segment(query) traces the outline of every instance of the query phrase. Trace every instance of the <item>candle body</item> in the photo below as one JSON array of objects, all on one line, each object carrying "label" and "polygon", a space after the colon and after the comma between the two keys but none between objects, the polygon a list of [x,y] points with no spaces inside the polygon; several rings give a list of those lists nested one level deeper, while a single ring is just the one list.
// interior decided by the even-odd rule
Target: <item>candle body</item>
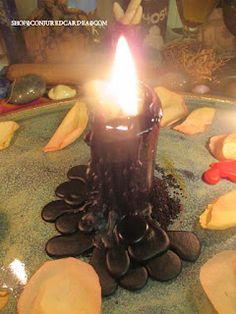
[{"label": "candle body", "polygon": [[148,198],[152,184],[154,163],[161,116],[161,109],[160,102],[152,91],[145,87],[145,95],[141,112],[136,116],[130,117],[124,116],[107,122],[102,115],[95,115],[93,121],[89,139],[89,144],[91,148],[91,158],[89,175],[92,188],[98,193],[101,204],[105,204],[108,208],[117,212],[119,216],[125,215],[128,213],[134,213],[143,209],[147,203]]}]

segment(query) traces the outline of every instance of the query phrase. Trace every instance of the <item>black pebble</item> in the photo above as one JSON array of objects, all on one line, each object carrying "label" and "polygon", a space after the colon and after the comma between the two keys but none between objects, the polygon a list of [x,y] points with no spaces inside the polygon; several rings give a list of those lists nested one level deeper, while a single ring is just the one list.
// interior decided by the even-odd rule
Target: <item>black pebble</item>
[{"label": "black pebble", "polygon": [[94,215],[92,214],[94,213],[86,213],[80,220],[78,224],[78,227],[80,231],[87,233],[91,233],[94,229],[96,220]]},{"label": "black pebble", "polygon": [[90,250],[93,246],[93,236],[87,235],[82,233],[78,231],[78,232],[72,235],[67,235],[57,236],[52,238],[47,242],[46,247],[46,253],[51,257],[59,258],[66,257],[74,256],[75,257]]},{"label": "black pebble", "polygon": [[176,278],[180,273],[182,269],[182,263],[179,257],[174,252],[170,251],[168,251],[162,255],[154,258],[148,261],[149,262],[145,265],[148,271],[151,278],[155,280],[162,281],[167,281]]},{"label": "black pebble", "polygon": [[149,260],[150,259],[165,252],[169,247],[170,242],[168,237],[166,233],[163,229],[155,227],[157,228],[153,229],[150,228],[146,236],[138,243],[129,246],[128,250],[131,257],[140,262]]},{"label": "black pebble", "polygon": [[148,273],[145,267],[136,267],[134,268],[130,268],[126,275],[122,277],[119,281],[119,285],[128,290],[135,291],[142,289],[146,284],[148,279]]},{"label": "black pebble", "polygon": [[58,231],[63,234],[71,234],[75,233],[78,229],[78,222],[82,215],[81,213],[65,213],[56,220],[55,226]]},{"label": "black pebble", "polygon": [[144,218],[138,215],[128,215],[123,218],[120,222],[117,227],[117,231],[119,238],[125,242],[125,243],[130,244],[137,243],[143,239],[145,235],[148,228],[148,224],[146,222]]},{"label": "black pebble", "polygon": [[98,275],[100,282],[100,283],[102,290],[102,295],[103,297],[111,295],[115,292],[118,286],[117,282],[112,277],[109,273],[106,266],[106,256],[105,249],[103,248],[99,248],[95,247],[93,251],[93,254],[90,260],[90,264],[93,266]]},{"label": "black pebble", "polygon": [[129,268],[130,264],[130,259],[127,251],[122,247],[115,247],[110,249],[109,249],[106,254],[106,262],[107,268],[110,274],[115,278],[119,278],[125,275],[127,272]]},{"label": "black pebble", "polygon": [[57,197],[64,198],[73,197],[78,199],[80,198],[84,200],[85,200],[87,192],[87,190],[86,186],[82,181],[78,180],[71,180],[73,181],[68,181],[61,184],[57,187],[55,193]]},{"label": "black pebble", "polygon": [[47,222],[55,222],[56,219],[60,216],[65,213],[69,210],[72,209],[62,200],[58,200],[48,203],[42,210],[42,214],[41,212],[42,219],[46,221]]},{"label": "black pebble", "polygon": [[79,166],[75,166],[70,169],[69,170],[67,174],[67,177],[71,180],[76,180],[74,179],[80,180],[84,182],[86,182],[86,177],[87,167],[88,169],[87,165],[77,165]]},{"label": "black pebble", "polygon": [[84,203],[86,199],[86,195],[84,195],[80,194],[79,196],[75,196],[71,195],[65,198],[64,200],[66,204],[73,208],[77,208],[81,207]]},{"label": "black pebble", "polygon": [[185,231],[167,231],[170,241],[170,247],[181,259],[192,262],[195,262],[198,258],[200,254],[201,250],[201,246],[200,242],[198,238],[194,233]]}]

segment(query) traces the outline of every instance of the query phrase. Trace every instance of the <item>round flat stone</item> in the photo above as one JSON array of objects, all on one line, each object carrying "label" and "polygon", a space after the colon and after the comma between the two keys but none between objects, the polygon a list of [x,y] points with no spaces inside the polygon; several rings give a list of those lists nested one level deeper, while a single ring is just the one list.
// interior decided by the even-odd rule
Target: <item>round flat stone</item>
[{"label": "round flat stone", "polygon": [[171,251],[167,251],[167,252],[160,256],[158,256],[148,261],[146,265],[145,265],[148,271],[151,278],[155,280],[162,281],[167,281],[176,278],[180,273],[182,269],[182,263],[179,257],[175,253]]},{"label": "round flat stone", "polygon": [[42,210],[42,214],[41,212],[42,219],[46,221],[47,222],[55,222],[56,219],[60,216],[65,213],[69,210],[72,209],[62,200],[58,200],[48,203]]},{"label": "round flat stone", "polygon": [[96,221],[95,216],[91,213],[87,213],[83,215],[83,216],[80,220],[78,224],[78,227],[80,231],[87,233],[91,233],[94,229]]},{"label": "round flat stone", "polygon": [[61,198],[65,198],[65,199],[71,196],[78,199],[81,197],[83,199],[85,199],[86,198],[87,190],[86,186],[82,181],[78,180],[71,180],[73,181],[68,181],[61,184],[56,188],[55,192],[56,196],[60,197]]},{"label": "round flat stone", "polygon": [[81,207],[84,203],[86,199],[86,194],[82,194],[78,196],[72,195],[70,195],[65,198],[64,199],[65,203],[71,207],[73,208],[77,208]]},{"label": "round flat stone", "polygon": [[52,238],[47,242],[46,247],[46,253],[51,257],[58,258],[67,257],[71,257],[69,256],[75,257],[80,255],[86,252],[92,248],[93,246],[93,236],[84,234],[78,231],[78,232],[72,235],[67,235],[57,236]]},{"label": "round flat stone", "polygon": [[88,168],[87,165],[77,165],[79,166],[75,166],[70,169],[69,170],[67,174],[67,177],[71,180],[80,180],[84,182],[86,182],[86,172]]},{"label": "round flat stone", "polygon": [[93,251],[93,254],[90,260],[90,263],[94,268],[98,275],[102,291],[102,295],[103,297],[113,295],[117,289],[118,285],[116,281],[109,273],[106,266],[106,253],[104,248],[99,248],[95,247]]},{"label": "round flat stone", "polygon": [[78,229],[78,222],[80,219],[82,215],[81,213],[65,213],[56,220],[55,226],[58,231],[63,234],[71,234],[75,233]]},{"label": "round flat stone", "polygon": [[106,254],[106,262],[107,268],[110,274],[115,278],[119,278],[125,275],[127,272],[130,266],[130,259],[128,253],[124,248],[120,247],[115,247],[110,249],[109,249]]},{"label": "round flat stone", "polygon": [[145,267],[137,267],[133,268],[129,268],[131,269],[119,280],[119,285],[128,290],[135,291],[142,289],[146,284],[148,280],[148,273]]},{"label": "round flat stone", "polygon": [[148,229],[148,225],[143,217],[142,217],[138,215],[128,215],[123,218],[120,222],[117,227],[117,231],[119,238],[125,242],[125,243],[130,244],[137,243],[143,239]]},{"label": "round flat stone", "polygon": [[128,251],[131,257],[136,260],[142,262],[142,261],[146,261],[152,258],[165,252],[169,247],[170,242],[168,237],[166,233],[163,229],[155,227],[157,228],[153,229],[149,229],[149,231],[145,237],[138,243],[136,243],[128,247]]},{"label": "round flat stone", "polygon": [[201,246],[200,242],[198,238],[194,233],[185,231],[168,231],[167,233],[169,237],[170,241],[170,249],[174,251],[180,258],[186,261],[195,262],[198,258],[200,254],[201,250]]}]

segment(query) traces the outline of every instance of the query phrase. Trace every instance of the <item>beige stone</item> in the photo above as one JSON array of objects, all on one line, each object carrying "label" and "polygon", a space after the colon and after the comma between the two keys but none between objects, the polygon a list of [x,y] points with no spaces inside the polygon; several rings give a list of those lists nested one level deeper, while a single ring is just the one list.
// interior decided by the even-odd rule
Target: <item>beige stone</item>
[{"label": "beige stone", "polygon": [[98,277],[92,266],[75,258],[67,258],[53,261],[48,261],[42,265],[38,271],[33,275],[20,296],[17,307],[17,313],[20,314],[76,314],[101,314],[101,289]]},{"label": "beige stone", "polygon": [[212,258],[207,261],[200,269],[200,281],[202,286],[210,301],[216,310],[218,314],[235,314],[236,310],[236,250],[227,250],[229,251],[224,251],[217,254]]}]

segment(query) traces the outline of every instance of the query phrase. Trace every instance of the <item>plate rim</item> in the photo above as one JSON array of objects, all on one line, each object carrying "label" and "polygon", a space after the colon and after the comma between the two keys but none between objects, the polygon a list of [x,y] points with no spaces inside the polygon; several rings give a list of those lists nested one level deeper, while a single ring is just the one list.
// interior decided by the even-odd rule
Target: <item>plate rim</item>
[{"label": "plate rim", "polygon": [[31,112],[35,112],[36,113],[39,111],[47,109],[55,109],[57,106],[62,108],[69,105],[78,102],[76,101],[81,101],[81,98],[77,97],[76,98],[72,98],[64,100],[59,100],[51,102],[48,102],[40,104],[29,106],[25,107],[23,106],[18,109],[0,114],[0,121],[4,120],[9,117],[16,116],[19,114]]},{"label": "plate rim", "polygon": [[192,93],[183,92],[178,94],[181,94],[184,98],[186,100],[202,100],[210,102],[218,102],[222,104],[231,105],[236,105],[236,98],[234,98],[219,96],[206,94],[204,95],[197,95]]},{"label": "plate rim", "polygon": [[[66,107],[75,103],[78,101],[82,101],[84,100],[80,97],[75,97],[77,98],[72,98],[64,100],[59,100],[51,102],[43,103],[40,105],[35,105],[24,107],[19,108],[19,109],[4,113],[0,114],[0,122],[6,121],[6,120],[19,117],[17,116],[25,113],[34,113],[37,115],[38,112],[49,109],[53,110],[61,108],[62,110],[67,108]],[[199,101],[206,101],[206,106],[207,104],[208,103],[213,103],[217,102],[221,104],[228,105],[236,106],[236,99],[234,98],[224,97],[212,95],[197,95],[192,93],[183,92],[179,93],[176,93],[183,96],[185,101],[190,101],[194,102]]]}]

